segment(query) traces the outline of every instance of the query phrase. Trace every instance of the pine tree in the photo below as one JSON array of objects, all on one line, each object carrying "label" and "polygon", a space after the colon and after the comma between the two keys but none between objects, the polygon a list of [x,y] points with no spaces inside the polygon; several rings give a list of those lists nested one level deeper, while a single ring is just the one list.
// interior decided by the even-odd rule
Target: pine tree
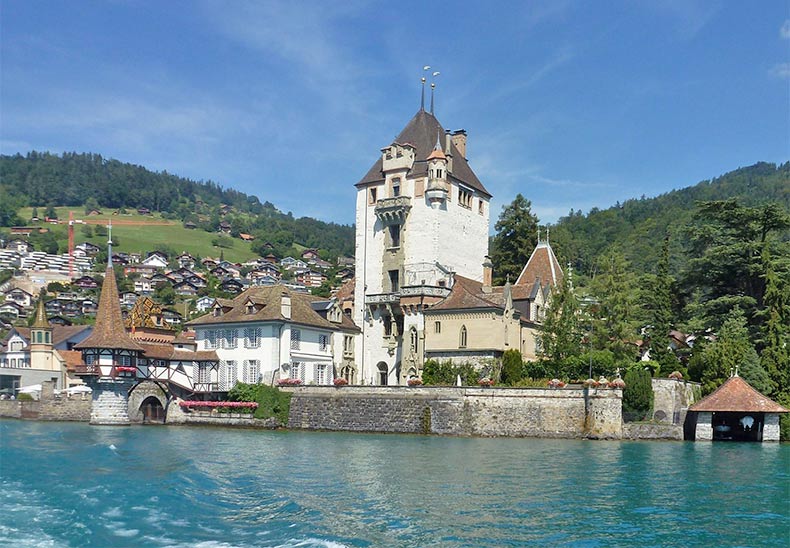
[{"label": "pine tree", "polygon": [[633,420],[642,420],[648,416],[653,407],[654,401],[654,394],[652,388],[652,381],[650,373],[640,367],[636,367],[627,371],[623,379],[626,385],[623,391],[623,396],[622,405],[624,414],[629,418]]},{"label": "pine tree", "polygon": [[495,227],[496,232],[491,241],[491,257],[494,264],[495,283],[503,285],[508,277],[515,282],[537,243],[538,218],[531,212],[531,202],[519,194],[516,197],[510,205],[504,206]]},{"label": "pine tree", "polygon": [[674,353],[670,348],[669,332],[672,326],[672,311],[671,294],[672,280],[669,274],[669,236],[666,236],[662,245],[661,256],[658,263],[656,276],[652,281],[646,301],[650,328],[650,356],[651,360],[658,362],[662,371],[670,372],[678,366],[678,361]]},{"label": "pine tree", "polygon": [[775,271],[767,248],[763,254],[766,288],[764,298],[764,310],[765,321],[763,325],[763,348],[761,356],[761,363],[773,383],[772,396],[790,395],[790,339],[788,325],[790,321],[790,298],[787,293],[789,288],[782,281]]},{"label": "pine tree", "polygon": [[564,276],[561,285],[553,289],[543,322],[537,337],[540,356],[550,361],[549,371],[553,367],[556,373],[559,374],[564,361],[571,357],[578,356],[582,353],[581,341],[582,339],[578,323],[578,315],[579,305],[571,287],[570,276]]}]

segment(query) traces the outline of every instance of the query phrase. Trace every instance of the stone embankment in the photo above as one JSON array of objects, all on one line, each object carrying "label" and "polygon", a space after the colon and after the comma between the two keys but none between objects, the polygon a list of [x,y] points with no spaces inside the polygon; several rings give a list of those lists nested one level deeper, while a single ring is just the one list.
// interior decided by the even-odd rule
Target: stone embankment
[{"label": "stone embankment", "polygon": [[622,391],[617,389],[586,389],[580,388],[542,389],[438,387],[310,387],[291,388],[293,393],[288,427],[301,429],[367,432],[424,433],[469,436],[588,438],[620,439],[622,435]]},{"label": "stone embankment", "polygon": [[0,400],[0,417],[41,420],[70,421],[81,421],[86,422],[90,420],[92,403],[90,395],[55,396],[52,382],[43,382],[40,400],[34,401]]}]

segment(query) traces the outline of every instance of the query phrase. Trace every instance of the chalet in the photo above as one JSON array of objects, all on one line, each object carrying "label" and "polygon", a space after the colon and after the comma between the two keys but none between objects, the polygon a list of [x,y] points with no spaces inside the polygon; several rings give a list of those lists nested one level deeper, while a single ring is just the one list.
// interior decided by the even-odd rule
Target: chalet
[{"label": "chalet", "polygon": [[279,284],[280,278],[267,274],[259,272],[253,272],[250,276],[250,282],[252,286],[259,286],[274,285]]},{"label": "chalet", "polygon": [[262,259],[268,263],[275,265],[279,262],[277,258],[273,253],[269,253]]},{"label": "chalet", "polygon": [[5,249],[12,250],[22,254],[28,253],[33,249],[29,242],[23,239],[19,238],[12,238],[5,243]]},{"label": "chalet", "polygon": [[162,269],[166,268],[168,265],[168,259],[166,255],[160,252],[155,251],[150,253],[141,263],[143,265],[147,265]]},{"label": "chalet", "polygon": [[343,281],[348,280],[354,277],[354,268],[346,267],[341,269],[336,273],[335,277]]},{"label": "chalet", "polygon": [[184,223],[184,228],[192,230],[197,228],[197,226],[194,222],[188,221]]},{"label": "chalet", "polygon": [[97,313],[98,307],[98,303],[94,300],[90,299],[82,300],[81,311],[81,315],[93,315]]},{"label": "chalet", "polygon": [[236,294],[240,293],[244,288],[244,286],[241,281],[234,279],[227,279],[219,284],[219,289],[224,292]]},{"label": "chalet", "polygon": [[153,294],[154,288],[150,279],[144,277],[140,277],[133,282],[135,292],[141,295],[148,295]]},{"label": "chalet", "polygon": [[219,230],[221,233],[230,234],[232,229],[231,225],[229,222],[225,221],[221,221],[219,224]]},{"label": "chalet", "polygon": [[45,310],[48,316],[59,315],[61,311],[61,303],[57,299],[53,299],[46,302],[45,305]]},{"label": "chalet", "polygon": [[11,320],[14,320],[26,317],[27,315],[25,309],[19,305],[12,301],[7,301],[0,304],[0,317]]},{"label": "chalet", "polygon": [[183,323],[183,319],[182,315],[175,310],[167,308],[162,308],[162,318],[164,323],[172,327],[178,326]]},{"label": "chalet", "polygon": [[12,302],[24,308],[32,308],[33,304],[33,295],[19,287],[8,290],[5,294],[4,298],[5,302]]},{"label": "chalet", "polygon": [[87,212],[88,217],[89,216],[94,216],[101,215],[102,213],[99,209],[93,208]]},{"label": "chalet", "polygon": [[225,268],[221,266],[217,266],[210,270],[210,273],[218,278],[222,278],[230,276],[230,272]]},{"label": "chalet", "polygon": [[695,441],[751,441],[760,442],[779,441],[780,433],[779,416],[790,411],[759,392],[740,377],[737,371],[732,376],[713,392],[690,407],[688,411],[695,423],[694,437]]},{"label": "chalet", "polygon": [[202,296],[195,301],[195,307],[196,311],[203,313],[210,309],[214,305],[215,299],[214,297],[206,296]]},{"label": "chalet", "polygon": [[128,276],[130,274],[136,273],[141,275],[145,277],[150,277],[156,274],[160,269],[160,268],[154,265],[143,264],[129,264],[124,267],[124,274]]},{"label": "chalet", "polygon": [[139,297],[140,295],[135,292],[128,291],[120,294],[120,305],[126,308],[131,308]]},{"label": "chalet", "polygon": [[308,264],[314,267],[319,269],[326,270],[332,268],[332,264],[319,258],[317,258],[308,260]]},{"label": "chalet", "polygon": [[95,279],[91,277],[86,275],[79,278],[71,283],[74,285],[83,289],[94,289],[98,288],[98,284]]},{"label": "chalet", "polygon": [[247,241],[253,241],[255,240],[255,236],[249,234],[243,233],[239,233],[239,236],[242,240]]},{"label": "chalet", "polygon": [[207,270],[209,270],[209,271],[217,266],[218,266],[219,262],[217,260],[209,258],[206,258],[201,261],[202,266]]},{"label": "chalet", "polygon": [[99,246],[89,242],[83,242],[75,246],[75,251],[80,250],[88,256],[94,256],[99,253],[100,250]]},{"label": "chalet", "polygon": [[185,281],[187,281],[199,289],[207,286],[207,282],[200,274],[194,274],[185,278]]},{"label": "chalet", "polygon": [[113,265],[117,265],[126,266],[129,262],[128,258],[122,255],[123,254],[114,253],[111,260],[113,264]]},{"label": "chalet", "polygon": [[150,283],[153,288],[157,288],[161,287],[165,285],[172,284],[171,280],[165,275],[162,273],[157,273],[150,277]]},{"label": "chalet", "polygon": [[137,213],[140,215],[151,215],[151,210],[145,207],[141,207],[137,209]]},{"label": "chalet", "polygon": [[82,306],[80,302],[74,301],[67,301],[65,302],[61,302],[61,314],[65,316],[70,318],[74,318],[78,317],[82,315]]},{"label": "chalet", "polygon": [[179,267],[189,269],[193,269],[195,265],[195,259],[190,253],[184,252],[176,257],[176,260],[179,265]]},{"label": "chalet", "polygon": [[301,260],[296,259],[292,257],[286,257],[280,261],[280,265],[287,270],[306,269],[308,266],[306,262]]},{"label": "chalet", "polygon": [[177,295],[186,296],[196,296],[199,288],[188,281],[184,280],[173,285],[173,289]]},{"label": "chalet", "polygon": [[295,277],[296,281],[308,287],[320,287],[328,278],[320,272],[313,270],[306,270],[297,273]]},{"label": "chalet", "polygon": [[63,316],[57,315],[49,316],[48,314],[49,318],[49,323],[53,325],[53,326],[57,325],[62,326],[71,326],[72,322],[68,319]]},{"label": "chalet", "polygon": [[320,258],[319,253],[317,249],[307,249],[302,252],[301,257],[303,260],[307,261],[316,259]]},{"label": "chalet", "polygon": [[339,256],[337,260],[337,265],[343,267],[354,267],[355,265],[355,259],[350,257]]}]

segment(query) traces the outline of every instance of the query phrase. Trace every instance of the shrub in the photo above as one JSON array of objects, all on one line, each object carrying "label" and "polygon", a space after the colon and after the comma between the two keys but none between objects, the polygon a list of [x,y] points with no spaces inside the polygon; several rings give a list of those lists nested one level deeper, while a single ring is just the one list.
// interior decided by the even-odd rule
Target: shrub
[{"label": "shrub", "polygon": [[517,349],[509,349],[504,353],[502,362],[501,381],[503,384],[514,385],[518,383],[524,375],[524,366],[521,354]]},{"label": "shrub", "polygon": [[17,395],[17,401],[35,401],[35,400],[31,394],[27,393],[21,393]]},{"label": "shrub", "polygon": [[472,364],[455,364],[449,360],[443,362],[439,362],[435,360],[427,360],[424,365],[423,370],[422,380],[425,385],[438,385],[451,386],[456,385],[458,376],[460,376],[463,385],[468,386],[476,385],[480,375]]},{"label": "shrub", "polygon": [[228,393],[228,399],[231,401],[237,401],[258,402],[258,407],[253,416],[258,419],[264,419],[274,417],[283,425],[287,425],[290,407],[291,394],[279,390],[278,388],[260,384],[253,384],[237,383]]},{"label": "shrub", "polygon": [[625,419],[636,420],[644,420],[650,413],[653,407],[653,403],[654,397],[650,372],[640,368],[634,368],[626,373],[624,380],[626,385],[623,391],[623,411]]}]

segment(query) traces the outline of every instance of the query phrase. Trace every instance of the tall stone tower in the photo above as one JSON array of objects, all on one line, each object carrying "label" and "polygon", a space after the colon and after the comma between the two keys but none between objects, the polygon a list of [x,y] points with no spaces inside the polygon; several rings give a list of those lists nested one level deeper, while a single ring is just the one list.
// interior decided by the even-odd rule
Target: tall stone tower
[{"label": "tall stone tower", "polygon": [[357,183],[356,218],[356,276],[354,321],[363,329],[357,348],[358,382],[377,385],[404,384],[410,377],[420,375],[423,363],[424,319],[422,311],[449,294],[453,272],[475,280],[482,280],[484,262],[488,251],[489,203],[491,196],[469,166],[466,156],[467,133],[463,130],[453,131],[445,130],[433,114],[421,108],[392,143],[381,149],[381,154],[365,176]]}]

